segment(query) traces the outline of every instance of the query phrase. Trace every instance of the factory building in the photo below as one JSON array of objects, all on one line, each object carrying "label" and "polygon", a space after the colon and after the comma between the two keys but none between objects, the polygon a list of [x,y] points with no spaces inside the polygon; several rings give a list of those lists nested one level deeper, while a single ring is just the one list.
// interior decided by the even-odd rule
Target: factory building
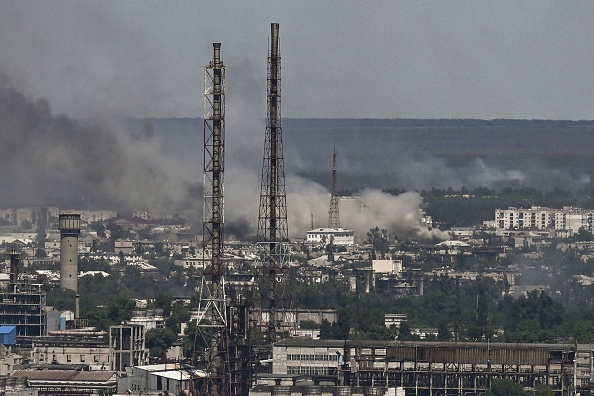
[{"label": "factory building", "polygon": [[118,393],[149,394],[162,394],[179,395],[191,387],[191,380],[204,375],[204,373],[198,371],[185,368],[178,364],[157,364],[153,365],[147,365],[130,367],[126,369],[126,373],[118,381]]},{"label": "factory building", "polygon": [[60,365],[64,366],[88,369],[92,371],[102,371],[109,370],[113,358],[110,354],[109,348],[102,339],[82,337],[68,337],[65,332],[62,336],[49,337],[31,338],[29,347],[32,363],[36,365]]},{"label": "factory building", "polygon": [[428,342],[345,340],[286,339],[275,344],[273,350],[272,373],[269,379],[261,378],[271,386],[280,381],[281,385],[292,386],[298,379],[302,380],[307,377],[316,384],[325,383],[351,387],[354,393],[360,393],[356,389],[364,389],[368,387],[402,389],[406,394],[426,396],[443,395],[484,394],[495,379],[508,379],[520,384],[527,389],[533,389],[539,384],[547,384],[558,396],[575,394],[576,388],[589,381],[592,361],[592,349],[590,345],[583,346],[587,351],[583,356],[587,361],[576,361],[576,351],[581,349],[573,344],[528,344]]},{"label": "factory building", "polygon": [[20,380],[26,382],[29,390],[36,391],[41,395],[75,395],[112,394],[116,392],[117,388],[117,377],[116,373],[108,371],[94,372],[90,372],[74,370],[16,370],[11,374],[10,378],[16,381]]}]

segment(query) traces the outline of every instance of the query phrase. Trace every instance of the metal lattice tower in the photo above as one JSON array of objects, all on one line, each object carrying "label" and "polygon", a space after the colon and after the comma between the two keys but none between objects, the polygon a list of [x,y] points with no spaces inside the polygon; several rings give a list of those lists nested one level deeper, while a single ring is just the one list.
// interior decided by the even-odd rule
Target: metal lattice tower
[{"label": "metal lattice tower", "polygon": [[232,379],[230,378],[228,322],[224,280],[223,245],[224,208],[223,193],[225,122],[225,68],[220,56],[220,43],[213,43],[214,58],[204,69],[205,82],[204,101],[204,174],[203,229],[203,255],[204,269],[199,306],[198,332],[206,346],[207,352],[203,359],[205,371],[210,374],[204,384],[205,388],[202,393],[211,396],[232,396]]},{"label": "metal lattice tower", "polygon": [[272,23],[270,52],[268,58],[267,89],[267,115],[260,199],[257,237],[260,250],[260,261],[257,265],[257,270],[254,295],[254,321],[262,332],[266,341],[272,343],[280,336],[288,332],[292,322],[288,317],[291,303],[288,287],[288,269],[289,249],[284,167],[281,121],[281,61],[279,47],[279,23]]},{"label": "metal lattice tower", "polygon": [[334,143],[333,158],[333,166],[332,170],[333,174],[331,195],[330,202],[329,215],[328,228],[333,228],[335,229],[340,228],[339,209],[337,191],[337,182],[336,159],[336,151]]}]

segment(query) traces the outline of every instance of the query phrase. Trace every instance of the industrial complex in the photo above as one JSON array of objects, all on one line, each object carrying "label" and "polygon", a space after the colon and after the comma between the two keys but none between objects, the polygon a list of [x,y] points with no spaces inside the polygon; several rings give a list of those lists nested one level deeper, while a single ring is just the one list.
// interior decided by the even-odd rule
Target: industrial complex
[{"label": "industrial complex", "polygon": [[[496,380],[511,380],[533,393],[538,385],[546,385],[555,396],[594,394],[594,346],[560,339],[558,343],[516,343],[491,341],[504,332],[496,327],[491,335],[473,343],[461,338],[461,329],[444,329],[454,336],[439,341],[440,329],[414,327],[409,330],[415,340],[398,338],[397,330],[409,325],[407,315],[396,311],[383,317],[391,339],[379,341],[347,336],[342,339],[327,339],[322,332],[330,326],[338,327],[340,316],[337,310],[300,308],[292,299],[291,281],[308,286],[336,281],[361,298],[381,292],[395,298],[421,298],[427,283],[437,279],[447,279],[458,285],[487,279],[511,297],[545,289],[543,285],[516,285],[520,270],[483,267],[480,272],[453,269],[453,264],[470,259],[479,263],[506,257],[513,248],[525,248],[527,254],[538,254],[538,246],[550,245],[549,237],[565,238],[578,234],[580,229],[592,230],[592,211],[575,208],[551,209],[541,207],[500,209],[481,229],[453,229],[447,241],[415,245],[413,254],[391,237],[379,242],[357,240],[354,230],[342,227],[340,220],[336,145],[333,150],[332,178],[327,227],[312,226],[299,241],[289,241],[287,212],[290,201],[286,195],[281,114],[281,63],[279,23],[272,23],[267,64],[267,110],[256,240],[232,241],[225,237],[224,204],[226,93],[226,72],[221,43],[213,43],[213,58],[204,68],[203,160],[203,192],[202,239],[190,232],[177,217],[152,221],[146,211],[126,218],[110,211],[83,211],[34,208],[2,211],[0,216],[6,223],[36,225],[44,237],[26,233],[0,236],[7,258],[0,293],[0,394],[20,396],[55,395],[187,395],[232,396],[261,395],[405,396],[484,395]],[[102,329],[93,325],[80,307],[87,296],[80,294],[80,283],[89,275],[95,283],[107,276],[125,277],[128,272],[164,285],[177,275],[181,292],[164,309],[152,301],[135,300],[132,316]],[[147,339],[168,325],[175,340],[157,353],[147,346]],[[48,306],[48,293],[60,289],[74,308],[68,311]],[[493,246],[476,242],[482,232],[509,238],[504,246]],[[170,260],[175,269],[160,270],[148,262],[147,257]],[[111,271],[82,269],[83,262],[100,261]],[[418,229],[431,230],[430,216],[419,216]],[[187,317],[173,314],[174,309],[194,304]],[[422,260],[440,263],[440,269],[424,270]],[[126,237],[109,238],[106,231],[113,234],[127,230]],[[102,308],[108,307],[109,291],[104,291]],[[109,219],[113,227],[109,231],[100,227]],[[387,256],[382,243],[397,253]],[[120,311],[114,308],[108,314],[119,318]],[[579,278],[580,287],[594,279]],[[578,245],[591,252],[594,246]],[[112,318],[92,317],[97,322]]]}]

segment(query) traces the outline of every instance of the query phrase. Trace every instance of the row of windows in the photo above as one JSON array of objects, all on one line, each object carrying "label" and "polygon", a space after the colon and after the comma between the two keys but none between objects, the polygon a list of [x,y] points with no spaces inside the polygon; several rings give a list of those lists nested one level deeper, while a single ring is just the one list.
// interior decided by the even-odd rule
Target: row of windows
[{"label": "row of windows", "polygon": [[337,368],[331,367],[318,367],[304,366],[306,367],[300,366],[287,366],[287,374],[292,375],[337,375]]},{"label": "row of windows", "polygon": [[[83,364],[86,360],[86,355],[82,354],[79,357],[79,361]],[[100,361],[100,356],[98,355],[93,355],[93,361],[96,363]],[[66,361],[68,362],[72,362],[72,355],[67,353],[66,357]],[[42,353],[39,357],[40,362],[43,362],[45,357]],[[57,361],[57,357],[56,355],[52,355],[52,359],[53,361]],[[109,360],[109,355],[107,358],[108,362]]]},{"label": "row of windows", "polygon": [[317,354],[319,355],[311,354],[288,354],[287,356],[287,360],[298,361],[337,361],[337,356],[335,355],[323,355]]}]

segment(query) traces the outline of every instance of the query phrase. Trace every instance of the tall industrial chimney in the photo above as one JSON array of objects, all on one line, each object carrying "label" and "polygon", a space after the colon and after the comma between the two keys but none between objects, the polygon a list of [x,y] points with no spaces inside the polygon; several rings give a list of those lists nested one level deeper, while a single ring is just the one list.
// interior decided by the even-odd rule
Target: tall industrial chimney
[{"label": "tall industrial chimney", "polygon": [[59,228],[61,233],[60,248],[60,288],[77,291],[78,264],[78,237],[80,230],[80,214],[59,214]]},{"label": "tall industrial chimney", "polygon": [[9,254],[10,258],[10,267],[9,290],[10,293],[16,293],[17,289],[19,269],[19,265],[21,257],[20,253],[14,245]]}]

